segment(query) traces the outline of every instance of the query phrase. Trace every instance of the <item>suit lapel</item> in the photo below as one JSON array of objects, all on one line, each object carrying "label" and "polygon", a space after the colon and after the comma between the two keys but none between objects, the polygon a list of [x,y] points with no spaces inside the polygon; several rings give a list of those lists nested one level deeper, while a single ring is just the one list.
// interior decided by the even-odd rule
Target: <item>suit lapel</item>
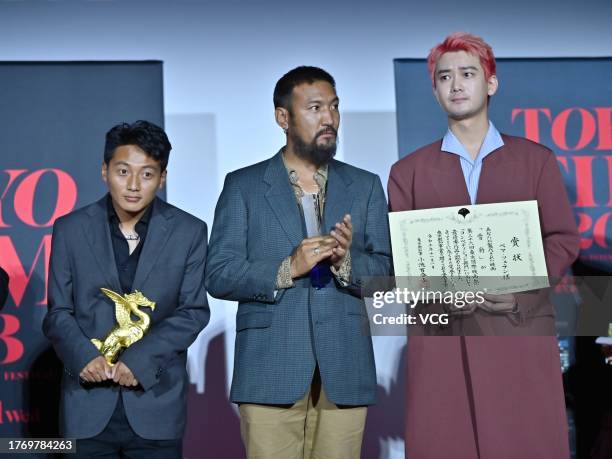
[{"label": "suit lapel", "polygon": [[270,187],[265,194],[265,198],[273,211],[278,221],[290,240],[293,246],[297,246],[304,237],[301,217],[294,192],[290,183],[288,175],[281,156],[281,151],[269,160],[268,166],[264,175],[264,180]]},{"label": "suit lapel", "polygon": [[439,156],[432,171],[432,184],[438,196],[438,200],[446,206],[467,205],[471,203],[460,162],[460,159],[458,155],[446,152],[440,150],[438,154]]},{"label": "suit lapel", "polygon": [[354,196],[354,194],[351,189],[352,181],[351,177],[342,170],[340,163],[334,161],[330,161],[328,169],[327,187],[326,194],[322,233],[328,234],[336,223],[341,222],[345,215],[350,213]]},{"label": "suit lapel", "polygon": [[[511,189],[514,175],[514,161],[505,145],[484,158],[478,185],[478,190],[475,204],[504,202],[504,195],[507,189]],[[433,164],[431,175],[434,179],[432,183],[439,201],[445,206],[451,206],[466,205],[471,203],[467,187],[458,155],[439,150],[438,159]]]},{"label": "suit lapel", "polygon": [[100,270],[104,275],[108,284],[107,286],[100,286],[110,288],[121,294],[121,289],[111,240],[107,210],[107,197],[104,197],[88,209],[89,220],[85,225],[84,232],[89,245]]},{"label": "suit lapel", "polygon": [[[479,183],[476,203],[479,204],[500,202],[504,202],[508,200],[508,191],[515,187],[513,183],[518,172],[515,167],[516,160],[512,156],[507,147],[504,145],[486,157],[483,162]],[[504,139],[505,143],[508,140]]]},{"label": "suit lapel", "polygon": [[[153,203],[154,207],[149,224],[148,230],[138,263],[134,279],[132,290],[141,290],[147,278],[154,267],[159,256],[165,247],[172,232],[173,222],[172,208],[160,199],[156,197]],[[161,268],[166,270],[166,267]]]}]

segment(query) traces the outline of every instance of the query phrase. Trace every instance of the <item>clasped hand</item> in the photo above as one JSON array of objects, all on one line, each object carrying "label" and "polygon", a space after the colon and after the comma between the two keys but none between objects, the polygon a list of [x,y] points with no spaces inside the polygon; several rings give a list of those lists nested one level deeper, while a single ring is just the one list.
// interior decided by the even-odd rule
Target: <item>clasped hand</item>
[{"label": "clasped hand", "polygon": [[329,258],[333,266],[338,270],[341,266],[350,248],[352,241],[352,224],[350,215],[346,214],[341,222],[336,223],[329,235],[318,236],[304,239],[291,255],[290,264],[292,278],[297,278],[305,275],[310,272],[316,264],[325,259]]},{"label": "clasped hand", "polygon": [[139,384],[132,372],[124,363],[120,361],[111,366],[103,356],[98,356],[88,363],[79,375],[82,380],[89,383],[99,383],[104,381],[111,380],[118,384],[128,387],[134,387]]}]

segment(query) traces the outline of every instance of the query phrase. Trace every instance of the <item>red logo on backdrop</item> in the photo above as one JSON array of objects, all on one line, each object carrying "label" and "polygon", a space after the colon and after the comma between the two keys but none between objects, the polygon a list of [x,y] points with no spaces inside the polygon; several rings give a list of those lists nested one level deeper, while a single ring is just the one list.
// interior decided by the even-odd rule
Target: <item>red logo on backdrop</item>
[{"label": "red logo on backdrop", "polygon": [[[569,108],[562,111],[553,117],[549,108],[516,108],[512,110],[512,122],[521,115],[524,117],[525,137],[536,142],[540,142],[540,129],[544,127],[545,123],[540,124],[541,119],[547,120],[546,127],[551,129],[551,138],[558,148],[565,151],[575,151],[584,149],[591,144],[597,135],[595,150],[612,150],[612,107],[587,109],[581,108]],[[577,113],[582,125],[580,138],[574,146],[569,146],[567,142],[567,128],[571,113]]]},{"label": "red logo on backdrop", "polygon": [[[77,195],[77,188],[74,179],[67,173],[61,170],[49,168],[33,171],[21,170],[3,170],[9,179],[0,197],[0,228],[6,228],[10,227],[5,221],[5,199],[10,189],[14,188],[13,208],[16,215],[22,223],[28,226],[39,228],[52,226],[55,220],[71,211],[76,203]],[[35,204],[35,194],[41,178],[45,174],[51,174],[57,179],[57,193],[54,212],[47,221],[39,222],[35,221],[33,211]]]},{"label": "red logo on backdrop", "polygon": [[[606,236],[612,212],[608,209],[612,206],[612,155],[603,154],[603,151],[612,151],[612,107],[596,107],[592,108],[567,108],[554,115],[549,108],[516,108],[512,110],[512,122],[523,119],[525,130],[525,137],[539,143],[545,129],[549,129],[550,137],[558,151],[557,159],[567,177],[575,184],[576,198],[572,205],[577,209],[578,227],[581,237],[580,249],[610,249]],[[595,186],[593,176],[596,171],[605,171],[607,176],[608,196],[603,200],[596,201]],[[577,140],[571,145],[568,141],[568,125],[574,130],[579,125]]]},{"label": "red logo on backdrop", "polygon": [[14,335],[19,331],[20,325],[18,317],[8,314],[0,314],[0,317],[3,325],[0,334],[0,341],[3,342],[7,349],[5,358],[0,361],[0,364],[7,364],[16,362],[21,358],[24,352],[24,348],[23,343]]},{"label": "red logo on backdrop", "polygon": [[[15,304],[16,308],[20,308],[25,294],[36,270],[42,264],[44,288],[36,305],[47,306],[47,296],[48,270],[51,247],[51,228],[56,219],[72,211],[77,201],[77,188],[75,180],[66,172],[55,168],[47,168],[37,170],[11,169],[0,171],[4,175],[8,177],[6,184],[0,191],[0,230],[7,234],[0,235],[0,263],[10,276],[9,293]],[[20,329],[19,317],[11,314],[0,314],[0,341],[7,347],[6,355],[0,360],[0,364],[9,364],[18,361],[24,353],[23,344],[17,336]],[[55,178],[57,192],[54,200],[51,217],[40,221],[35,218],[35,210],[41,196],[39,185],[43,175]],[[30,249],[36,248],[34,258],[26,260],[14,243],[15,235],[21,235],[29,228],[45,228],[50,231],[38,240],[32,239],[33,244]],[[17,220],[13,225],[6,222]],[[50,196],[45,196],[46,202]]]},{"label": "red logo on backdrop", "polygon": [[27,411],[22,409],[18,409],[5,407],[2,400],[0,400],[0,424],[37,422],[40,422],[41,416],[40,409],[37,407],[31,411]]}]

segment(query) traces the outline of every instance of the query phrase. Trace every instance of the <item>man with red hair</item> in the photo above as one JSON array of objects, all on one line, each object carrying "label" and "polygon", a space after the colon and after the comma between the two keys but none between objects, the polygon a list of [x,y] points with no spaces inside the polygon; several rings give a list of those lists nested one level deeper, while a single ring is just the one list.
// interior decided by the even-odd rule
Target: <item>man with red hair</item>
[{"label": "man with red hair", "polygon": [[[465,336],[410,336],[407,353],[408,371],[406,452],[408,458],[500,459],[529,458],[560,459],[569,457],[567,427],[559,356],[555,334],[554,311],[545,291],[485,296],[485,301],[460,310],[453,308],[454,325],[443,332]],[[443,138],[408,155],[392,166],[388,187],[390,209],[396,211],[476,204],[537,200],[548,273],[551,279],[559,278],[577,257],[579,246],[577,229],[554,153],[546,147],[522,138],[500,134],[488,118],[488,100],[498,89],[495,60],[491,47],[480,38],[466,33],[454,33],[433,49],[427,60],[435,97],[448,116],[448,130]],[[456,333],[459,324],[463,333]]]}]

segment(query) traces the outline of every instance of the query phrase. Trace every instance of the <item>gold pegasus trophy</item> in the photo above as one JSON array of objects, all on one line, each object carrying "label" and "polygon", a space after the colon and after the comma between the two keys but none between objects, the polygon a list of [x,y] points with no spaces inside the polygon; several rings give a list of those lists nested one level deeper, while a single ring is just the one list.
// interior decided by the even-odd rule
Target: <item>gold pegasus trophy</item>
[{"label": "gold pegasus trophy", "polygon": [[[121,295],[111,290],[101,287],[101,291],[115,303],[115,314],[118,325],[111,331],[103,341],[94,338],[90,340],[105,358],[107,362],[111,365],[117,362],[120,352],[142,338],[150,326],[150,317],[144,312],[139,309],[139,306],[144,307],[148,307],[153,311],[156,303],[148,299],[139,291],[137,290],[129,294]],[[132,314],[139,318],[136,320],[132,320]]]}]

